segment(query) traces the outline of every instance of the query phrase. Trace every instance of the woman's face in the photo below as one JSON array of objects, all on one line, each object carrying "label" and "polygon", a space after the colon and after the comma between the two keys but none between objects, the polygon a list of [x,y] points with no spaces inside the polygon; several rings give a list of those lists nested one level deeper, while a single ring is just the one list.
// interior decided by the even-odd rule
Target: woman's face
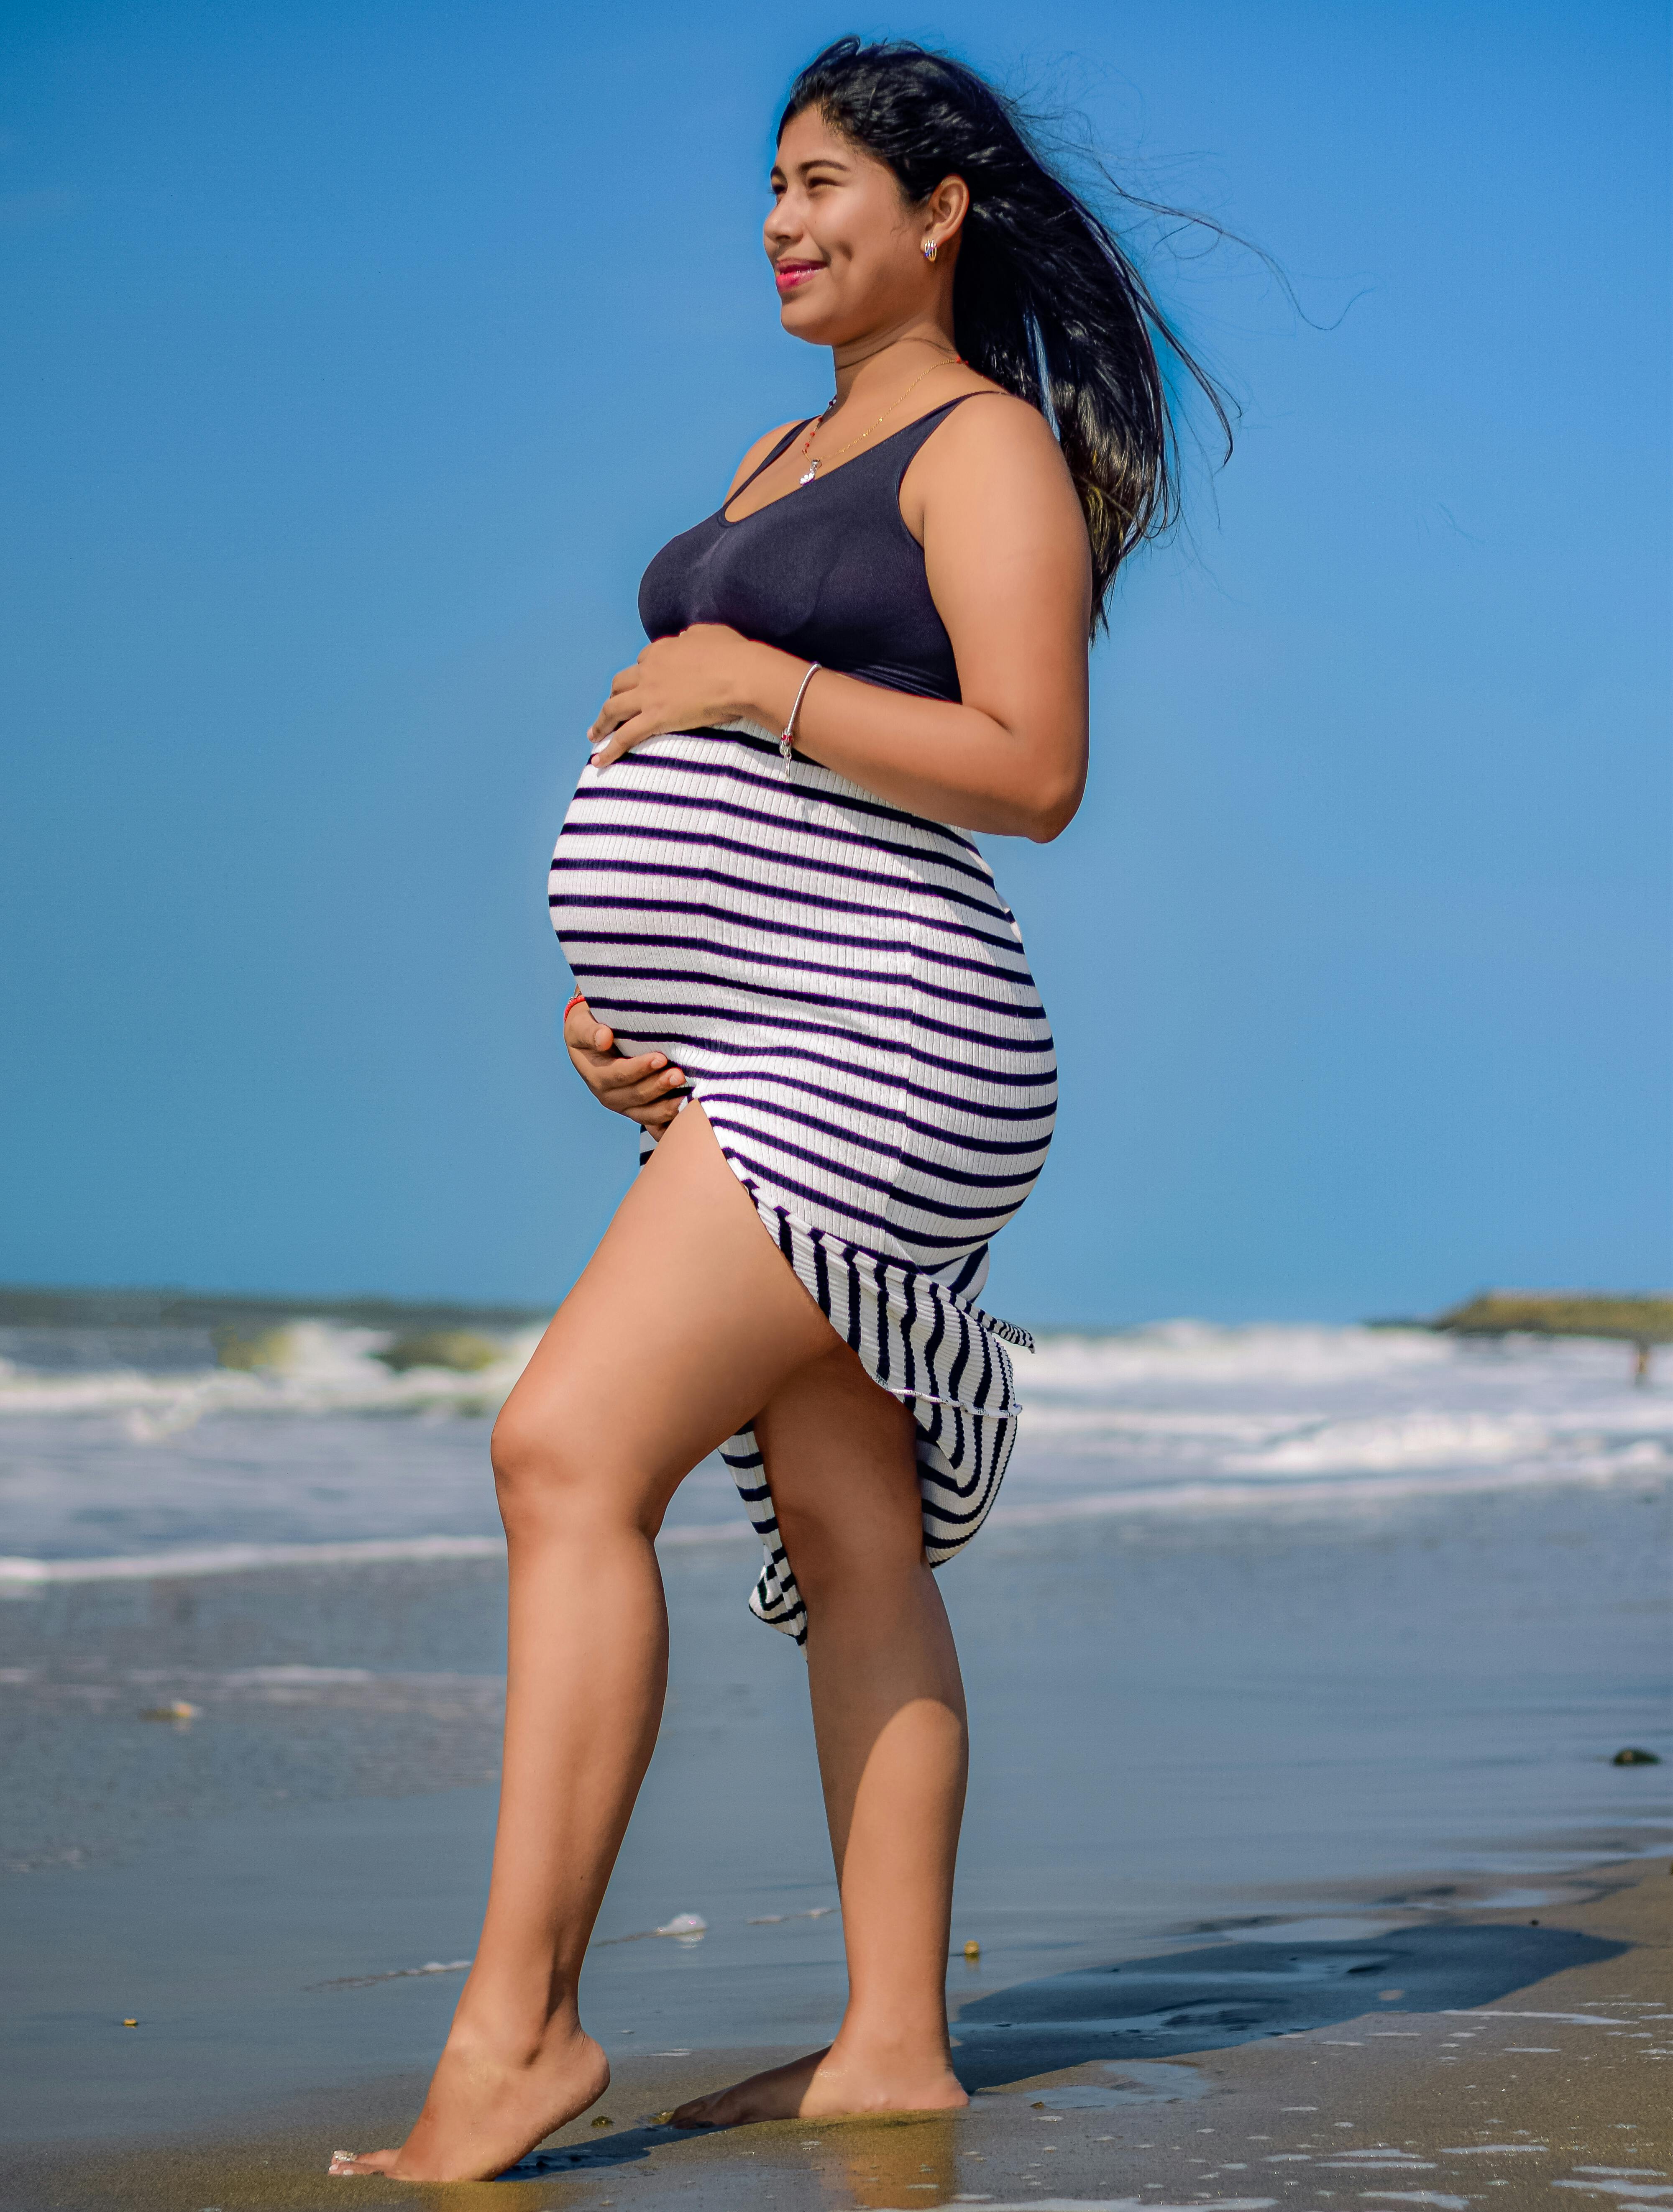
[{"label": "woman's face", "polygon": [[836,347],[926,309],[937,288],[921,246],[934,226],[928,209],[910,209],[890,168],[838,134],[816,110],[809,108],[794,117],[782,133],[770,179],[775,204],[763,226],[763,243],[774,269],[784,329],[811,343]]}]

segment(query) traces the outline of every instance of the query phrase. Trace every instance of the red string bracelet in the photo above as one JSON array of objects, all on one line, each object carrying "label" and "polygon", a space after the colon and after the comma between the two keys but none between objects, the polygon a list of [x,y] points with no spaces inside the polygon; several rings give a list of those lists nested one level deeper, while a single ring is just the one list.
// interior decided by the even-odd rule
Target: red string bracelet
[{"label": "red string bracelet", "polygon": [[560,1020],[560,1026],[567,1024],[568,1014],[577,1003],[583,1004],[587,1003],[583,991],[577,989],[564,1006]]}]

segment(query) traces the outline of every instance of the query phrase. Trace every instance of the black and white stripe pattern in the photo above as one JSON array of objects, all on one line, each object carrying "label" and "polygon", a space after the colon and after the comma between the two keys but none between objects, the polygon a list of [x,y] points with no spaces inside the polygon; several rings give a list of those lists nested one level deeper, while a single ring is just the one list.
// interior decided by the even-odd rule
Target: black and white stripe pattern
[{"label": "black and white stripe pattern", "polygon": [[[937,1565],[970,1540],[991,1508],[1014,1437],[1016,1409],[1006,1343],[1029,1340],[970,1303],[987,1274],[987,1244],[1032,1188],[1049,1142],[1056,1091],[1053,1043],[1014,922],[981,854],[963,832],[910,815],[801,757],[783,763],[769,733],[742,725],[653,738],[600,775],[586,767],[553,854],[549,895],[554,927],[587,1002],[629,1053],[660,1049],[684,1070],[731,1165],[800,1279],[878,1382],[912,1407],[917,1425],[927,1556]],[[802,1639],[806,1617],[784,1555],[752,1432],[745,1430],[724,1450],[768,1555],[751,1605],[759,1616]]]}]

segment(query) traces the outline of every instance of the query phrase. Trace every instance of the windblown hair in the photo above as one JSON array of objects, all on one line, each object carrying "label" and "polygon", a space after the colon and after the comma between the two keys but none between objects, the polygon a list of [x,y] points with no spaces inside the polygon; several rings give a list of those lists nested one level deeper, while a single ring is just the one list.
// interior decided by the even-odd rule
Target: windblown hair
[{"label": "windblown hair", "polygon": [[[1122,559],[1175,520],[1179,505],[1178,447],[1162,360],[1168,356],[1208,401],[1231,451],[1231,419],[1223,396],[1171,326],[1116,234],[1042,158],[1017,107],[962,62],[906,40],[865,42],[849,35],[825,48],[796,77],[778,128],[811,107],[850,142],[891,168],[908,204],[920,204],[946,176],[961,176],[971,196],[955,264],[955,342],[967,363],[1045,414],[1054,426],[1084,512],[1092,550],[1094,630],[1104,623],[1106,597]],[[1132,199],[1149,213],[1176,213]]]}]

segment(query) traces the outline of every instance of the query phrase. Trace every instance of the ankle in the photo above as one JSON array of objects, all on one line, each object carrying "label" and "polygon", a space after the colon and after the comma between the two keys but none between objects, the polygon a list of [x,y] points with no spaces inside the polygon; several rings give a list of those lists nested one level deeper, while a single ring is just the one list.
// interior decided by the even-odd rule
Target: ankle
[{"label": "ankle", "polygon": [[462,2002],[448,2033],[447,2047],[459,2056],[491,2056],[497,2063],[516,2066],[533,2065],[583,2034],[572,1997],[551,2008],[532,2007],[526,2002],[500,2003],[481,1996],[467,2006]]},{"label": "ankle", "polygon": [[869,2069],[916,2073],[949,2071],[951,2063],[950,2046],[944,2017],[903,2026],[897,2014],[870,2021],[864,2019],[845,2020],[830,2048],[830,2058],[836,2065],[853,2064]]}]

